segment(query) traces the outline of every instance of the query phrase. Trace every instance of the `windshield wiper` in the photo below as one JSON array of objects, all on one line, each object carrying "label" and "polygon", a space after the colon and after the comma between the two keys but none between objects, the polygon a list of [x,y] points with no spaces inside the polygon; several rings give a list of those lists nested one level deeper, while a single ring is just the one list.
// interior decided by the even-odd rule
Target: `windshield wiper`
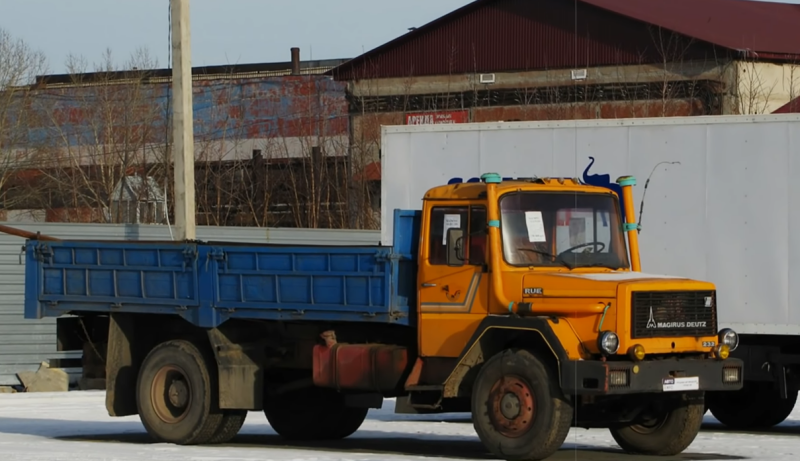
[{"label": "windshield wiper", "polygon": [[546,256],[552,257],[557,261],[562,263],[566,267],[571,270],[575,267],[569,263],[565,260],[558,256],[547,252],[529,248],[518,248],[517,250],[529,251]]},{"label": "windshield wiper", "polygon": [[618,270],[622,268],[622,266],[616,266],[605,263],[593,263],[589,264],[583,265],[578,266],[582,268],[585,267],[605,267],[614,270]]}]

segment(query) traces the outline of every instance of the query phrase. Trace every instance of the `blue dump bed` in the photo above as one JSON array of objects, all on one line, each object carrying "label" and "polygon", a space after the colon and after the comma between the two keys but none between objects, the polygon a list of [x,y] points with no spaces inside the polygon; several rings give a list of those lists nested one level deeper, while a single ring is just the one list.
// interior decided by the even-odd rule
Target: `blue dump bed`
[{"label": "blue dump bed", "polygon": [[414,326],[416,319],[416,259],[419,231],[419,212],[398,210],[395,214],[394,247],[379,247],[247,245],[228,243],[58,241],[54,242],[31,240],[26,243],[25,318],[36,319],[80,312],[176,314],[201,327],[215,327],[229,319],[306,320],[391,323]]}]

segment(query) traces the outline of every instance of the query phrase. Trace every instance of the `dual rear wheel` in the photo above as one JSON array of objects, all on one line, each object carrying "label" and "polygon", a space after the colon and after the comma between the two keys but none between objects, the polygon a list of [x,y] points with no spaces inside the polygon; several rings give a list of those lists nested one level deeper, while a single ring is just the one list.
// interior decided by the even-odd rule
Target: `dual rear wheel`
[{"label": "dual rear wheel", "polygon": [[[218,444],[228,442],[239,432],[247,416],[247,410],[220,410],[218,400],[218,380],[214,356],[188,341],[172,340],[156,346],[143,361],[137,383],[137,405],[140,418],[149,435],[158,442],[182,445]],[[357,431],[365,419],[369,409],[346,407],[343,395],[331,389],[309,388],[265,400],[264,412],[273,429],[283,438],[291,440],[325,440],[345,438]]]},{"label": "dual rear wheel", "polygon": [[155,347],[142,362],[137,385],[137,404],[140,418],[150,436],[160,442],[186,445],[226,443],[237,434],[246,419],[247,410],[221,410],[218,404],[218,384],[214,359],[189,341],[174,340],[165,342]]}]

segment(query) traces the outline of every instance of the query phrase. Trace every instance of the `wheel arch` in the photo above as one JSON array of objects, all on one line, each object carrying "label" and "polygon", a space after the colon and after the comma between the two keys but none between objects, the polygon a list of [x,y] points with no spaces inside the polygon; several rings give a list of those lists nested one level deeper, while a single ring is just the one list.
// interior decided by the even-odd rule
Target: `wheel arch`
[{"label": "wheel arch", "polygon": [[548,318],[489,317],[481,323],[467,344],[459,358],[457,364],[444,383],[443,398],[466,397],[470,395],[473,382],[484,363],[493,356],[507,349],[514,348],[524,349],[534,353],[557,378],[560,384],[562,377],[562,367],[569,359],[565,350],[548,322]]},{"label": "wheel arch", "polygon": [[211,345],[205,330],[195,327],[179,316],[135,314],[127,313],[111,313],[108,320],[108,338],[105,369],[106,389],[106,407],[109,415],[116,417],[137,415],[136,389],[140,367],[144,359],[155,346],[169,340],[188,340],[199,348],[211,351]]}]

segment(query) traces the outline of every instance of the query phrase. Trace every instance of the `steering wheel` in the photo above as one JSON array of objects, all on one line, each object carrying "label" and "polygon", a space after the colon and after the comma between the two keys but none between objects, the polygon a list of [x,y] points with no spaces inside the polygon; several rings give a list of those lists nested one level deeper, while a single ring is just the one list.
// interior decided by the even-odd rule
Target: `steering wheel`
[{"label": "steering wheel", "polygon": [[588,242],[581,244],[560,252],[558,256],[560,257],[565,254],[579,248],[591,246],[597,247],[598,244],[602,247],[598,250],[596,248],[595,252],[599,252],[606,248],[605,243],[598,241]]}]

